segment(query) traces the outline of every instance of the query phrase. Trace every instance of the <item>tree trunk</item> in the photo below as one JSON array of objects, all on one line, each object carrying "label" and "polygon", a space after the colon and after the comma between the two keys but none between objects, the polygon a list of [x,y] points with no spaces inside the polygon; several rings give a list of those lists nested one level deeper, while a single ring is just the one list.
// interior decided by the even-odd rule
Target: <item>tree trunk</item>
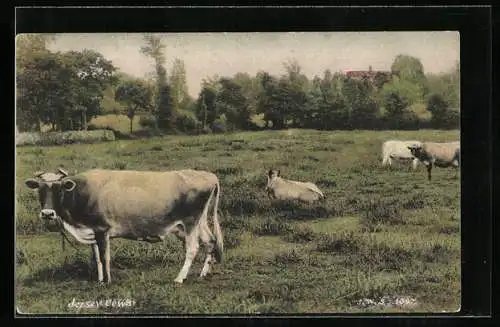
[{"label": "tree trunk", "polygon": [[81,115],[81,130],[87,130],[87,121],[86,112],[82,110]]}]

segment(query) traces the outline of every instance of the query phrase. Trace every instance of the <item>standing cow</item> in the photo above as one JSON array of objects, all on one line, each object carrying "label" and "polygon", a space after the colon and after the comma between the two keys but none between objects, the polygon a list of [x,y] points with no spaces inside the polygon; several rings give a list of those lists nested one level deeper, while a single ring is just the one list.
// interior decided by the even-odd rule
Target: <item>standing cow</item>
[{"label": "standing cow", "polygon": [[[182,284],[187,275],[198,250],[200,240],[208,251],[199,277],[203,277],[209,272],[212,261],[220,262],[222,258],[223,238],[217,214],[220,191],[219,181],[216,175],[207,171],[185,170],[161,172],[92,170],[69,177],[63,170],[58,170],[63,176],[51,174],[38,174],[39,179],[28,179],[25,183],[29,188],[38,190],[39,198],[41,205],[40,218],[60,221],[64,228],[81,243],[91,245],[99,282],[111,282],[110,265],[110,238],[119,238],[157,242],[162,241],[168,233],[173,233],[180,239],[184,240],[186,252],[184,264],[174,281]],[[214,236],[208,225],[208,211],[215,193],[213,218]]]},{"label": "standing cow", "polygon": [[460,143],[457,141],[454,142],[438,143],[429,142],[425,142],[419,145],[408,146],[408,148],[414,156],[426,166],[428,174],[428,180],[431,180],[431,172],[433,166],[445,168],[448,167],[454,167],[457,174],[460,163]]},{"label": "standing cow", "polygon": [[411,160],[412,164],[409,168],[410,170],[413,166],[414,171],[418,164],[418,159],[414,157],[408,147],[414,145],[419,145],[422,143],[419,141],[411,140],[407,141],[395,140],[388,140],[383,143],[382,148],[382,156],[383,160],[382,162],[382,166],[386,166],[387,164],[392,165],[392,160],[405,161],[407,162]]},{"label": "standing cow", "polygon": [[269,170],[267,177],[267,184],[265,189],[269,196],[281,200],[297,200],[310,203],[324,198],[324,195],[320,189],[314,184],[310,182],[306,182],[294,181],[285,179],[280,176],[280,171]]}]

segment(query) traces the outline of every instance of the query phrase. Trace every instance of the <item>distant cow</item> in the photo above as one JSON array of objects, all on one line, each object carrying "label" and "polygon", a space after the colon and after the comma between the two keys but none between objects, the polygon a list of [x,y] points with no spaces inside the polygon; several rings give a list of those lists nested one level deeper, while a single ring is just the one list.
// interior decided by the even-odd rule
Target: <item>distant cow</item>
[{"label": "distant cow", "polygon": [[412,166],[408,167],[411,168],[416,169],[418,163],[418,159],[414,157],[407,147],[414,145],[420,145],[422,142],[413,140],[408,141],[394,140],[390,140],[383,143],[382,150],[382,158],[383,156],[382,166],[386,166],[387,164],[392,165],[392,160],[405,161],[412,161]]},{"label": "distant cow", "polygon": [[[69,177],[63,170],[58,170],[64,177],[49,173],[38,174],[38,179],[29,179],[24,183],[31,189],[37,189],[41,205],[40,218],[60,221],[66,231],[73,235],[80,243],[91,244],[99,282],[110,282],[110,238],[121,238],[157,242],[163,240],[168,233],[172,233],[185,242],[186,254],[184,264],[174,281],[182,284],[199,249],[199,239],[208,250],[200,276],[203,277],[209,272],[212,261],[220,262],[222,258],[223,240],[217,214],[220,191],[219,181],[216,175],[207,171],[185,170],[161,172],[92,170]],[[208,225],[208,212],[215,193],[213,216],[214,237]]]},{"label": "distant cow", "polygon": [[310,203],[324,198],[324,195],[320,189],[314,184],[310,182],[303,182],[288,180],[280,177],[280,171],[269,170],[267,178],[267,185],[265,189],[269,196],[281,200],[297,200]]},{"label": "distant cow", "polygon": [[445,168],[446,167],[454,167],[456,172],[460,164],[460,144],[457,140],[456,142],[439,143],[425,142],[420,145],[413,145],[408,147],[412,154],[414,156],[426,166],[428,174],[428,180],[431,180],[431,171],[433,166]]}]

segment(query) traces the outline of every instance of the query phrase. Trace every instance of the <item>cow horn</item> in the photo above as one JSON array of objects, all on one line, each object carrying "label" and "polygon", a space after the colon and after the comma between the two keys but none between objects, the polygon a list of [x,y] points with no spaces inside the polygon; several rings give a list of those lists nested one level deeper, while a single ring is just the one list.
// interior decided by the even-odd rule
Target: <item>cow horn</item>
[{"label": "cow horn", "polygon": [[62,174],[63,176],[64,174],[64,177],[68,176],[68,173],[64,170],[61,168],[56,169],[58,170],[58,172]]},{"label": "cow horn", "polygon": [[46,172],[42,171],[38,171],[36,172],[35,172],[34,176],[36,177],[40,177]]}]

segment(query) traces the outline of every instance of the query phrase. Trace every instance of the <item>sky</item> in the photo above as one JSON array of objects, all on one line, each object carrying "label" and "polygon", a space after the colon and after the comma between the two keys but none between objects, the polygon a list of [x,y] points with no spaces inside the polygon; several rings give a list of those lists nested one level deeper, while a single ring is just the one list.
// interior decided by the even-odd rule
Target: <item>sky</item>
[{"label": "sky", "polygon": [[[425,72],[436,73],[447,71],[459,60],[460,37],[458,32],[447,31],[437,32],[288,32],[264,33],[159,33],[166,47],[166,67],[169,71],[175,58],[183,60],[185,65],[188,89],[191,96],[196,97],[200,91],[202,79],[216,75],[223,76],[232,76],[238,72],[246,72],[253,76],[262,69],[276,76],[284,73],[283,62],[294,58],[301,65],[303,73],[311,79],[315,75],[321,76],[327,68],[333,72],[348,70],[366,70],[371,65],[373,70],[389,70],[394,58],[399,54],[406,54],[419,58],[423,64]],[[58,34],[54,43],[48,47],[53,51],[62,51],[90,49],[97,51],[112,62],[121,71],[137,77],[151,76],[154,70],[153,61],[140,53],[140,47],[144,45],[143,35],[139,33],[99,33],[71,34]]]}]

